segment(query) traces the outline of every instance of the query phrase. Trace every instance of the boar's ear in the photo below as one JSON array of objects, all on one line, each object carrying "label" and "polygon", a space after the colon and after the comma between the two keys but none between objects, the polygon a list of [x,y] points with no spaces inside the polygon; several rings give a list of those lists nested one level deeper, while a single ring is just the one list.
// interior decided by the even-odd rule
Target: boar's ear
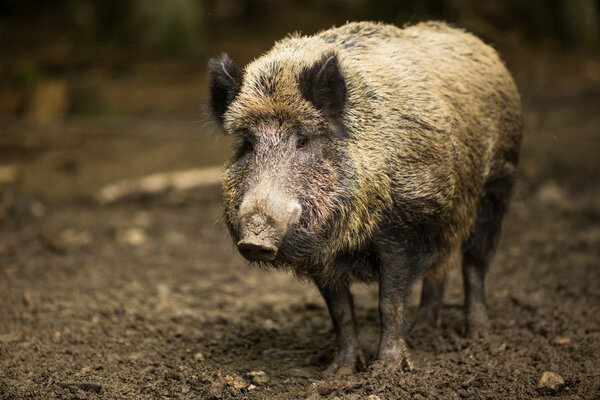
[{"label": "boar's ear", "polygon": [[242,73],[233,63],[227,55],[223,53],[222,57],[210,59],[208,68],[209,70],[210,88],[210,103],[211,109],[215,117],[222,123],[223,115],[240,90],[243,78]]},{"label": "boar's ear", "polygon": [[338,116],[342,110],[346,100],[346,86],[342,72],[340,68],[337,56],[331,52],[325,55],[311,67],[302,71],[299,76],[299,85],[302,95],[308,100],[315,105],[316,108],[323,111],[327,116],[332,117]]}]

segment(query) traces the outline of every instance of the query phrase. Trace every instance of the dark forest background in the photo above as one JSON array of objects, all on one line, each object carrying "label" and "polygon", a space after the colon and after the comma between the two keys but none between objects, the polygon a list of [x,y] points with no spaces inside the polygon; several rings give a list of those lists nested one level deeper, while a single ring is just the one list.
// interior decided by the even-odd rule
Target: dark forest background
[{"label": "dark forest background", "polygon": [[[600,44],[600,2],[593,0],[508,0],[497,2],[483,2],[475,0],[325,0],[84,0],[1,0],[0,5],[0,117],[30,117],[36,120],[48,120],[67,115],[128,115],[146,112],[195,113],[192,104],[165,105],[145,104],[147,97],[124,100],[104,86],[106,82],[147,75],[141,65],[149,61],[179,61],[182,71],[170,71],[182,77],[187,70],[202,71],[208,57],[227,50],[241,65],[270,47],[273,41],[292,31],[310,33],[351,20],[379,20],[399,25],[432,19],[445,20],[473,32],[499,48],[517,48],[536,57],[535,50],[550,48],[557,52],[568,51],[598,52]],[[197,87],[198,93],[202,94],[203,87]]]}]

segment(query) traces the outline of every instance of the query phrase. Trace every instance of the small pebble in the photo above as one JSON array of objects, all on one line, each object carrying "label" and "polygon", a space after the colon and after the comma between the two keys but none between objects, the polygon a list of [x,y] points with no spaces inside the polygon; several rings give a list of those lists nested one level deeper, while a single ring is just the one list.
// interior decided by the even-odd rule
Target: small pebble
[{"label": "small pebble", "polygon": [[264,319],[261,324],[263,329],[271,331],[277,331],[279,328],[275,322],[271,319]]},{"label": "small pebble", "polygon": [[545,371],[542,375],[538,383],[537,387],[538,391],[545,393],[554,393],[558,391],[565,383],[563,378],[559,375],[553,372]]},{"label": "small pebble", "polygon": [[258,385],[263,385],[267,383],[269,379],[268,378],[268,377],[264,371],[252,371],[247,374],[247,375],[253,384]]},{"label": "small pebble", "polygon": [[246,387],[247,385],[245,381],[239,376],[235,374],[229,374],[224,377],[224,379],[227,385],[231,386],[237,389],[241,389]]},{"label": "small pebble", "polygon": [[143,229],[136,227],[132,227],[122,231],[120,231],[117,236],[117,242],[126,244],[137,247],[145,244],[148,240],[146,233]]}]

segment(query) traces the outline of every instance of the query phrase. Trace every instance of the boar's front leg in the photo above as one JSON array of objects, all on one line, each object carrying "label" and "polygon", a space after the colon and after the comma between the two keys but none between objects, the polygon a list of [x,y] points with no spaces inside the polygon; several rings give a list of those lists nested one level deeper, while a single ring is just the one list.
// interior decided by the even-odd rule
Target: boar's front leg
[{"label": "boar's front leg", "polygon": [[317,286],[325,300],[332,320],[335,332],[337,344],[337,353],[332,363],[325,372],[325,375],[332,376],[340,376],[354,373],[359,369],[364,368],[364,360],[359,346],[355,322],[352,297],[347,284],[342,283],[332,284],[322,284],[316,281]]},{"label": "boar's front leg", "polygon": [[403,332],[404,324],[405,297],[411,282],[411,273],[403,258],[384,255],[381,258],[379,273],[379,309],[381,321],[381,327],[378,357],[372,367],[375,370],[385,369],[384,370],[400,368],[404,370],[412,370],[413,366],[410,360]]}]

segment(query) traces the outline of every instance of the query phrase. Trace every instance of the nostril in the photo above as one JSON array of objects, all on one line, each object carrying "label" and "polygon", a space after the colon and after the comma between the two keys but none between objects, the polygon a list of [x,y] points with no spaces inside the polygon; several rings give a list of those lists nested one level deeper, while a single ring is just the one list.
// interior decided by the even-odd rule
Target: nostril
[{"label": "nostril", "polygon": [[250,261],[270,261],[274,259],[277,253],[277,248],[273,245],[264,242],[256,241],[245,240],[241,240],[237,245],[239,251],[241,255]]}]

